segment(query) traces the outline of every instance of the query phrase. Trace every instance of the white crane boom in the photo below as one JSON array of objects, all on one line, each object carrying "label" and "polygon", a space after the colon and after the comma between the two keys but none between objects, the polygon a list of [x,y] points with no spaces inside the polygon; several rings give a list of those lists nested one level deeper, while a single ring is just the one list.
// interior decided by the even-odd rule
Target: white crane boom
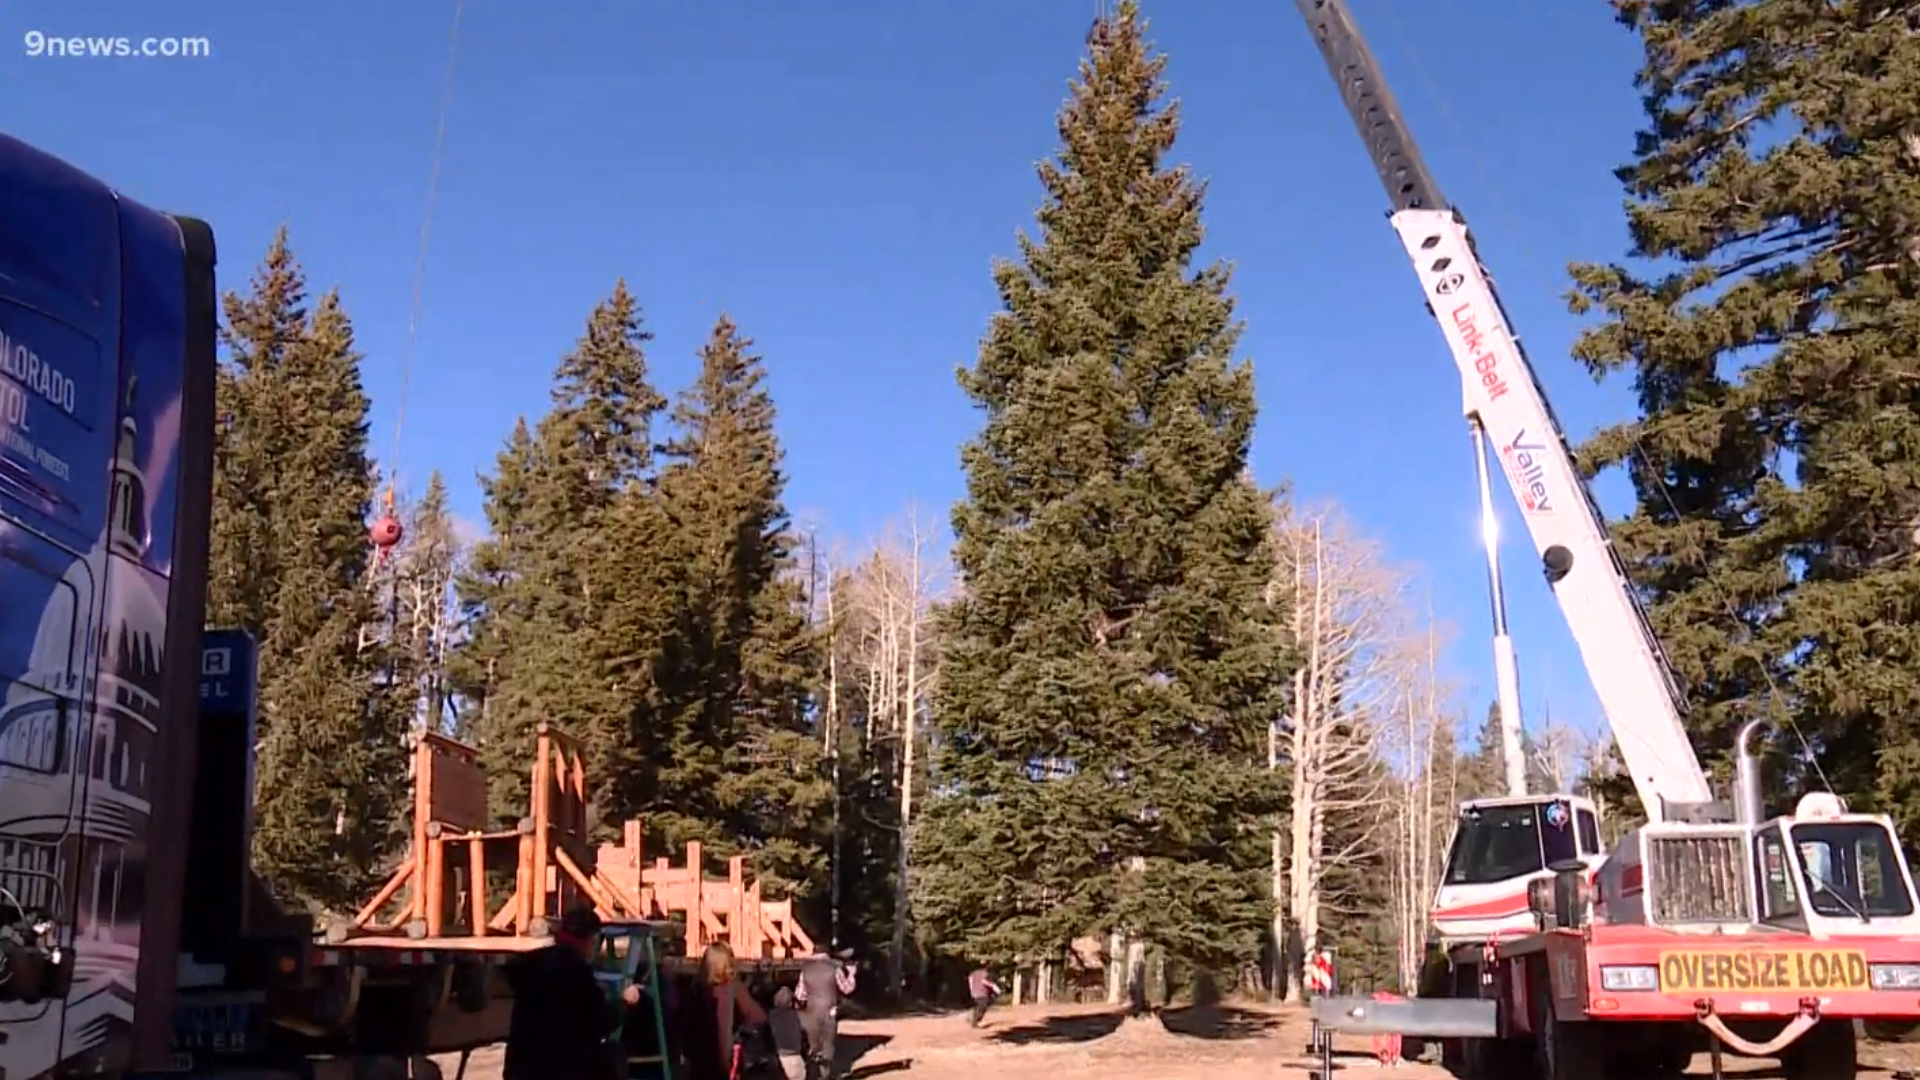
[{"label": "white crane boom", "polygon": [[1391,225],[1403,244],[1463,379],[1464,407],[1492,442],[1638,794],[1651,821],[1669,817],[1683,806],[1710,803],[1713,794],[1683,724],[1684,700],[1608,535],[1603,517],[1575,466],[1563,432],[1512,328],[1461,215],[1447,204],[1421,159],[1400,111],[1342,0],[1296,0],[1392,201]]}]

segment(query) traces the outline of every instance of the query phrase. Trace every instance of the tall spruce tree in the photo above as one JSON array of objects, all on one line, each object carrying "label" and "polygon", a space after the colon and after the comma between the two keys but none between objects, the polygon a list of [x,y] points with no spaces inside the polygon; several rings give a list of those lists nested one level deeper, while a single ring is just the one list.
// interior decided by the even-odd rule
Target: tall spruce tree
[{"label": "tall spruce tree", "polygon": [[335,911],[355,902],[394,850],[402,801],[393,795],[392,777],[403,773],[407,707],[391,691],[382,650],[364,647],[362,631],[377,617],[364,581],[369,551],[366,534],[373,478],[367,452],[367,398],[362,388],[353,329],[336,293],[328,293],[307,312],[304,277],[282,230],[254,278],[253,296],[226,298],[226,358],[219,384],[221,398],[215,546],[210,588],[212,621],[249,629],[260,642],[260,721],[255,862],[283,898]]},{"label": "tall spruce tree", "polygon": [[1003,305],[961,386],[986,415],[985,430],[962,451],[968,494],[952,515],[962,593],[945,614],[945,659],[935,703],[935,789],[916,832],[916,910],[949,950],[984,958],[1052,957],[1086,932],[1114,928],[1162,945],[1171,956],[1210,965],[1256,956],[1270,914],[1265,859],[1250,856],[1247,828],[1281,806],[1264,758],[1267,725],[1281,715],[1288,668],[1276,611],[1263,602],[1272,568],[1269,499],[1246,476],[1255,409],[1252,369],[1232,356],[1238,335],[1225,266],[1192,267],[1202,236],[1203,184],[1165,161],[1180,125],[1175,107],[1160,105],[1164,59],[1152,52],[1138,7],[1129,1],[1094,26],[1080,76],[1058,118],[1061,150],[1038,170],[1045,192],[1037,239],[1021,238],[1024,261],[995,267]]},{"label": "tall spruce tree", "polygon": [[[763,362],[729,317],[721,316],[700,352],[700,373],[673,407],[674,438],[668,443],[659,485],[679,564],[680,617],[667,705],[675,714],[665,727],[679,737],[669,757],[655,757],[658,800],[669,828],[753,856],[757,870],[776,884],[819,886],[825,877],[823,813],[832,797],[811,724],[811,704],[823,643],[808,622],[804,589],[794,570],[792,526],[784,503],[783,456]],[[676,813],[691,817],[675,824]]]},{"label": "tall spruce tree", "polygon": [[1910,842],[1920,840],[1920,582],[1913,541],[1920,510],[1920,25],[1900,7],[1854,0],[1681,4],[1615,0],[1618,18],[1645,43],[1639,80],[1648,117],[1631,162],[1616,173],[1627,190],[1632,256],[1662,265],[1577,265],[1573,310],[1605,315],[1575,349],[1594,376],[1631,372],[1642,416],[1601,434],[1582,450],[1589,468],[1623,466],[1637,493],[1636,509],[1614,534],[1694,704],[1693,736],[1722,775],[1731,734],[1744,718],[1764,717],[1791,728],[1781,757],[1788,788],[1828,781],[1862,807],[1882,807],[1900,818]]},{"label": "tall spruce tree", "polygon": [[505,677],[503,666],[511,660],[508,644],[524,635],[517,625],[525,618],[521,576],[516,571],[520,551],[535,539],[527,511],[527,487],[536,463],[531,431],[524,418],[519,418],[496,458],[494,474],[479,477],[488,534],[475,547],[454,581],[460,639],[448,663],[449,682],[456,697],[456,727],[464,739],[476,740],[487,730],[497,690]]},{"label": "tall spruce tree", "polygon": [[288,352],[306,337],[308,295],[304,273],[291,251],[287,229],[277,231],[245,294],[229,294],[223,298],[222,359],[216,381],[216,460],[207,611],[209,625],[244,628],[257,636],[267,633],[273,620],[276,547],[270,537],[279,479],[276,462],[284,455],[288,433],[283,429],[277,403],[279,373]]},{"label": "tall spruce tree", "polygon": [[553,622],[545,564],[568,538],[547,503],[535,497],[547,473],[547,458],[528,425],[519,419],[497,457],[494,476],[480,478],[490,536],[476,547],[471,563],[457,583],[463,634],[452,669],[463,699],[463,727],[478,745],[489,779],[489,808],[500,823],[513,823],[528,813],[527,773],[537,723],[549,717],[536,686],[544,657],[534,647],[565,630]]},{"label": "tall spruce tree", "polygon": [[642,313],[623,280],[588,317],[584,333],[556,368],[551,411],[527,434],[518,429],[487,492],[487,513],[495,535],[477,554],[462,600],[476,619],[465,663],[468,679],[479,662],[488,665],[485,706],[478,728],[497,812],[508,820],[523,815],[533,728],[541,721],[553,722],[583,743],[604,819],[629,808],[625,767],[650,680],[642,676],[659,641],[636,637],[609,613],[630,614],[654,580],[645,548],[633,547],[621,508],[627,501],[651,498],[652,422],[666,402],[649,380]]}]

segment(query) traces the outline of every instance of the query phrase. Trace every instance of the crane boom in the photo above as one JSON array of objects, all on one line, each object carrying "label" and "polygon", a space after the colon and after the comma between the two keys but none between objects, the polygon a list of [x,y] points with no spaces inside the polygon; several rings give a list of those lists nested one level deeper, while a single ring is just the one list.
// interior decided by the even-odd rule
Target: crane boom
[{"label": "crane boom", "polygon": [[1460,213],[1448,205],[1425,165],[1374,58],[1342,0],[1295,0],[1373,160],[1394,209],[1390,221],[1407,252],[1463,380],[1464,408],[1489,436],[1648,817],[1656,821],[1712,800],[1710,787],[1683,724],[1684,700],[1608,534],[1603,518],[1576,466],[1561,428],[1520,344]]}]

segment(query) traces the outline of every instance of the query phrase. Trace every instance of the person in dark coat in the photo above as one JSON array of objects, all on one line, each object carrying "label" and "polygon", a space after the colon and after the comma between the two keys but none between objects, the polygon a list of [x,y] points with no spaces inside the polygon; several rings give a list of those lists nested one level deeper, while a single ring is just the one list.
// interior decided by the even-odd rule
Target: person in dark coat
[{"label": "person in dark coat", "polygon": [[[605,1042],[624,1020],[624,1010],[608,1000],[595,977],[592,960],[602,925],[592,908],[577,908],[566,913],[555,930],[553,944],[519,957],[506,966],[505,973],[514,995],[502,1080],[620,1080],[615,1051]],[[623,990],[623,1002],[630,1007],[639,1001],[639,988],[630,985]]]},{"label": "person in dark coat", "polygon": [[685,1044],[688,1080],[731,1080],[736,1037],[742,1028],[766,1025],[769,1016],[736,975],[734,956],[726,944],[709,945],[699,964],[692,998],[685,1003]]}]

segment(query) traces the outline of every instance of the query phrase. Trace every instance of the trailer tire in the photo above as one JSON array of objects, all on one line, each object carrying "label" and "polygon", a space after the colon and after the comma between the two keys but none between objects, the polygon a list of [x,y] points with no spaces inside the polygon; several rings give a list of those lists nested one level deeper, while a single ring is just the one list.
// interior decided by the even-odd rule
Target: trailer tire
[{"label": "trailer tire", "polygon": [[1854,1080],[1858,1073],[1858,1043],[1854,1024],[1849,1020],[1827,1020],[1819,1023],[1783,1052],[1780,1059],[1783,1080]]},{"label": "trailer tire", "polygon": [[477,1013],[486,1009],[491,1003],[491,971],[485,962],[457,963],[453,969],[452,985],[450,993],[457,1007],[467,1013]]}]

